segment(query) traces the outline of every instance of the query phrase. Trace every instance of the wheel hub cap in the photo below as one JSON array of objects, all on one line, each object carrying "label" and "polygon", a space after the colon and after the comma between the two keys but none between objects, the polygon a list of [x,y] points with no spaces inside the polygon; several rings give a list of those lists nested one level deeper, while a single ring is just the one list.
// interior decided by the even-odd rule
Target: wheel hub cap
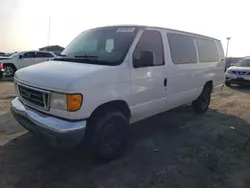
[{"label": "wheel hub cap", "polygon": [[7,66],[6,68],[5,66],[5,71],[7,76],[8,76],[12,75],[14,71],[12,67]]}]

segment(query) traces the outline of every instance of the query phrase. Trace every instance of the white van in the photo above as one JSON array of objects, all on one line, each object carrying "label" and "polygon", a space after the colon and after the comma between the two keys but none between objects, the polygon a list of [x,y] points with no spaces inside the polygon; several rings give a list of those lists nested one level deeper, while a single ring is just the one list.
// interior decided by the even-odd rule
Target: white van
[{"label": "white van", "polygon": [[123,151],[126,142],[129,124],[184,104],[192,102],[193,108],[196,113],[203,113],[207,111],[210,101],[210,93],[221,88],[224,81],[224,70],[225,66],[223,49],[220,40],[200,35],[169,29],[144,26],[114,26],[91,29],[82,33],[71,42],[62,53],[62,55],[52,61],[28,67],[17,71],[15,75],[15,82],[18,96],[11,103],[12,112],[18,122],[25,128],[47,140],[52,146],[62,148],[75,146],[83,141],[88,144],[90,150],[97,156],[108,159],[114,158]]},{"label": "white van", "polygon": [[25,67],[39,63],[50,60],[55,58],[57,56],[52,52],[33,51],[25,51],[21,52],[18,52],[13,54],[9,57],[4,57],[0,58],[0,63],[4,63],[3,64],[6,74],[6,76],[13,76],[16,70]]}]

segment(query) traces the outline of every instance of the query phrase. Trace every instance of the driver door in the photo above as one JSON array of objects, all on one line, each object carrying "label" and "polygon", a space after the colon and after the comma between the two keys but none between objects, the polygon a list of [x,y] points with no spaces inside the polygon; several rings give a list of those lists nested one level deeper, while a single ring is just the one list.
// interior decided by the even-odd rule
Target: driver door
[{"label": "driver door", "polygon": [[[131,83],[133,95],[133,101],[134,105],[132,109],[133,111],[134,117],[132,117],[132,121],[136,121],[150,116],[158,113],[164,110],[166,102],[166,95],[167,79],[165,76],[166,68],[164,58],[164,53],[161,32],[156,30],[144,30],[133,52],[131,65]],[[150,64],[146,63],[146,58],[141,58],[145,52],[153,53],[153,62]]]}]

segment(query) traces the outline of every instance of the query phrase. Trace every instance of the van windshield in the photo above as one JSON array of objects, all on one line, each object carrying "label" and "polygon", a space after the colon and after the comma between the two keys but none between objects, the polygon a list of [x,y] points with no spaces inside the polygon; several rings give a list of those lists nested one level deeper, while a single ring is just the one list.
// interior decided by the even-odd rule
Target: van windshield
[{"label": "van windshield", "polygon": [[134,27],[107,27],[103,28],[99,28],[86,31],[82,33],[78,36],[70,43],[56,60],[61,61],[69,61],[81,63],[95,64],[106,65],[117,65],[121,64],[125,57],[137,33],[138,28]]}]

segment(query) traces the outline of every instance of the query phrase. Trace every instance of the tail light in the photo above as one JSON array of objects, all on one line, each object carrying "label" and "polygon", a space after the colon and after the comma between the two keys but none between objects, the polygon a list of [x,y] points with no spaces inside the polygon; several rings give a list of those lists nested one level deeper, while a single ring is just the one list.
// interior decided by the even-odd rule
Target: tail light
[{"label": "tail light", "polygon": [[3,69],[3,63],[0,63],[0,69]]}]

